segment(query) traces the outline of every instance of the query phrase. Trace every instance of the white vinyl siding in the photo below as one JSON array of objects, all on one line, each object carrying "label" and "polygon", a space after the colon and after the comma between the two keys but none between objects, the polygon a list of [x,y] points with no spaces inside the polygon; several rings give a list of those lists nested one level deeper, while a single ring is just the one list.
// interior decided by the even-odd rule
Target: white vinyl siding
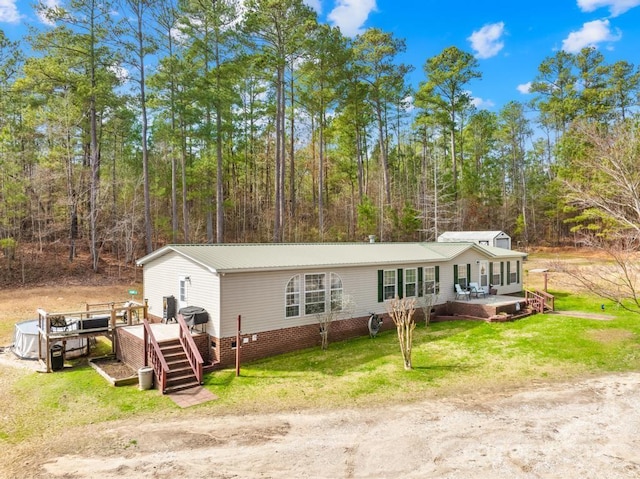
[{"label": "white vinyl siding", "polygon": [[163,298],[167,296],[175,296],[177,303],[180,298],[180,276],[185,278],[186,295],[187,305],[203,307],[209,314],[209,322],[205,331],[214,336],[218,336],[220,331],[220,277],[175,253],[169,253],[144,266],[143,270],[144,292],[144,298],[148,300],[149,314],[161,320],[163,313]]}]

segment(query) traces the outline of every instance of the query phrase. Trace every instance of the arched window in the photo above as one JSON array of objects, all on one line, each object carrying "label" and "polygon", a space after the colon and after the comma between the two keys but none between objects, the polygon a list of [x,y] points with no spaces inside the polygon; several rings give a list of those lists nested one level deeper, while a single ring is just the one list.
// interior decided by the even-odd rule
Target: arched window
[{"label": "arched window", "polygon": [[285,317],[287,318],[296,317],[300,315],[300,276],[299,274],[292,277],[289,281],[286,288],[285,297]]}]

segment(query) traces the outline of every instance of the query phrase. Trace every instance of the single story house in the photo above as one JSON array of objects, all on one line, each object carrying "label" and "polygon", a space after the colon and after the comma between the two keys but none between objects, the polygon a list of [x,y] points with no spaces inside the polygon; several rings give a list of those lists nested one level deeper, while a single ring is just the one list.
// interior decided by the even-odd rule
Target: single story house
[{"label": "single story house", "polygon": [[[166,245],[136,262],[143,267],[144,296],[148,303],[150,317],[158,322],[167,315],[167,298],[176,303],[176,311],[189,305],[203,308],[210,314],[205,329],[210,336],[213,359],[224,365],[234,364],[238,318],[241,317],[242,357],[249,360],[317,345],[320,341],[319,317],[332,314],[330,336],[332,341],[368,334],[367,321],[371,313],[385,314],[387,310],[387,302],[395,297],[415,297],[418,305],[427,298],[429,306],[438,311],[456,298],[454,283],[466,288],[470,282],[476,282],[488,293],[490,285],[501,295],[522,292],[522,263],[526,254],[506,249],[469,243],[426,243],[238,244]],[[387,320],[385,327],[393,327]]]},{"label": "single story house", "polygon": [[508,249],[511,249],[511,237],[503,231],[449,231],[441,234],[437,239],[438,242],[471,242],[485,246],[491,246]]}]

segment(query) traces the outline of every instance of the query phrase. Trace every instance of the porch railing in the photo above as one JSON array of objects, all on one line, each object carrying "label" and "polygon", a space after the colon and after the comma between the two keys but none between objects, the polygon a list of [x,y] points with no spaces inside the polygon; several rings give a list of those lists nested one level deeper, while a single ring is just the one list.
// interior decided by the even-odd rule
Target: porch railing
[{"label": "porch railing", "polygon": [[535,311],[539,313],[543,313],[548,310],[549,311],[555,311],[555,300],[554,296],[546,292],[542,291],[533,291],[525,290],[525,298],[529,306]]},{"label": "porch railing", "polygon": [[143,317],[142,319],[144,328],[144,365],[148,367],[148,361],[151,360],[151,365],[159,382],[159,388],[163,393],[166,389],[167,375],[169,368],[158,343],[152,331],[150,324],[147,319]]},{"label": "porch railing", "polygon": [[178,313],[177,320],[180,326],[179,333],[179,340],[187,356],[190,365],[199,383],[203,385],[203,365],[204,361],[196,344],[182,315]]}]

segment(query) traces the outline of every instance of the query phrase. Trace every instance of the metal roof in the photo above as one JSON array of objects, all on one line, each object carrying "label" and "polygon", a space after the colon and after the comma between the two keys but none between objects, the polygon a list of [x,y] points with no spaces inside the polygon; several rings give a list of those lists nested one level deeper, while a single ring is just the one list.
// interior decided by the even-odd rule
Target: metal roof
[{"label": "metal roof", "polygon": [[493,239],[499,236],[504,236],[509,237],[506,233],[502,231],[448,231],[441,234],[438,238],[439,240],[444,239],[455,241],[475,241],[483,239]]},{"label": "metal roof", "polygon": [[513,251],[467,243],[327,243],[289,244],[276,243],[272,244],[212,244],[190,245],[167,245],[144,257],[137,261],[137,265],[144,265],[170,252],[174,252],[216,273],[279,270],[318,267],[334,267],[441,262],[451,260],[468,249],[475,248],[489,257],[525,256],[524,254]]}]

